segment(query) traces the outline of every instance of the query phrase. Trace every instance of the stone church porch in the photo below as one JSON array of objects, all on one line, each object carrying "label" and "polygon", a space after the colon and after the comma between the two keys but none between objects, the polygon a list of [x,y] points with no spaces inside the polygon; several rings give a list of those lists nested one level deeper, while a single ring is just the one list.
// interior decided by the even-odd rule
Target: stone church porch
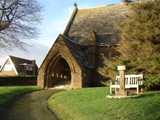
[{"label": "stone church porch", "polygon": [[39,70],[38,78],[37,83],[39,87],[48,89],[49,88],[67,88],[71,89],[82,88],[83,86],[83,81],[82,70],[81,66],[75,58],[75,57],[70,49],[69,49],[67,44],[63,37],[60,35],[57,39],[55,43],[52,47],[42,64]]}]

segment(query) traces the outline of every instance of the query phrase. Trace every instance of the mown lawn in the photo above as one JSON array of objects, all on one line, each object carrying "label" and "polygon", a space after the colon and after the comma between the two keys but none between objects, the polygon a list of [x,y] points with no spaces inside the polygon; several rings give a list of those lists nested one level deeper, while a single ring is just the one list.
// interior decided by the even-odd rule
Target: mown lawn
[{"label": "mown lawn", "polygon": [[8,86],[4,87],[0,87],[0,106],[5,106],[6,105],[13,100],[16,96],[24,94],[30,92],[34,91],[39,90],[39,88],[35,86],[14,86],[6,87]]},{"label": "mown lawn", "polygon": [[116,99],[112,99],[106,98],[106,92],[108,91],[107,88],[102,87],[104,88],[89,88],[76,90],[68,91],[61,92],[54,95],[48,100],[48,104],[51,110],[54,111],[61,120],[160,120],[160,93],[158,92],[147,92],[143,95],[139,97],[135,98]]}]

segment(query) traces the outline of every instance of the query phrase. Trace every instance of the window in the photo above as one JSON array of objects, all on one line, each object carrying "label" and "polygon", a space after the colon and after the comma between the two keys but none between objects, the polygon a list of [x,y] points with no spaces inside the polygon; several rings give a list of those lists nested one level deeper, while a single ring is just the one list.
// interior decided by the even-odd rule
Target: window
[{"label": "window", "polygon": [[33,69],[33,67],[29,65],[27,65],[26,68],[27,71],[32,71]]}]

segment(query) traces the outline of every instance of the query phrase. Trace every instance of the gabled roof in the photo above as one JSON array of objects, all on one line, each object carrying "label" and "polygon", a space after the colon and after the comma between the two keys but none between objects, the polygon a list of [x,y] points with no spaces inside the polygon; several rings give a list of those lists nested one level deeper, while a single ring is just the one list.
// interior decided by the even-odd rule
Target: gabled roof
[{"label": "gabled roof", "polygon": [[[9,60],[11,63],[14,69],[14,70],[16,73],[17,74],[22,72],[21,66],[30,65],[35,65],[32,67],[34,67],[38,68],[35,62],[35,60],[31,60],[18,57],[12,56],[8,56],[7,60],[5,61]],[[6,62],[2,65],[1,69],[1,71],[4,67],[6,63]]]},{"label": "gabled roof", "polygon": [[117,42],[118,36],[117,23],[122,20],[125,19],[127,12],[128,14],[129,9],[128,5],[122,4],[111,4],[113,5],[108,5],[100,7],[95,8],[83,9],[76,9],[76,13],[75,10],[72,16],[72,22],[70,19],[69,29],[67,25],[67,30],[68,37],[69,37],[73,40],[81,44],[94,44],[94,41],[92,41],[91,36],[91,32],[95,32],[97,37],[98,42],[102,42],[108,44]]},{"label": "gabled roof", "polygon": [[108,5],[94,8],[82,9],[78,9],[76,5],[70,20],[63,35],[69,47],[73,52],[73,53],[76,58],[84,67],[89,68],[94,68],[95,64],[91,62],[90,58],[94,58],[95,54],[91,55],[93,53],[89,53],[89,51],[94,49],[93,47],[97,46],[101,47],[102,46],[108,47],[109,46],[115,45],[119,39],[119,35],[117,25],[120,22],[125,19],[130,10],[130,9],[129,5],[123,4],[111,4],[113,5]]},{"label": "gabled roof", "polygon": [[29,64],[33,64],[31,63],[35,62],[35,60],[31,60],[18,57],[13,56],[9,56],[13,63],[16,65],[25,64],[23,63]]},{"label": "gabled roof", "polygon": [[91,63],[90,62],[88,59],[89,55],[86,53],[89,48],[92,47],[96,47],[92,45],[86,45],[88,46],[80,44],[79,44],[75,42],[66,36],[65,35],[61,35],[64,39],[65,42],[72,53],[72,54],[76,59],[79,64],[86,68],[90,68],[88,69],[93,68],[94,68],[94,65]]},{"label": "gabled roof", "polygon": [[[8,76],[9,75],[15,74],[18,75],[18,73],[15,67],[15,66],[12,61],[10,57],[8,56],[4,63],[2,65],[0,69],[0,71],[1,73],[7,63],[9,62],[12,67],[14,71],[14,74],[12,71],[11,73],[7,72]],[[3,75],[6,76],[7,76],[6,73],[3,72]]]},{"label": "gabled roof", "polygon": [[18,73],[20,73],[22,70],[20,66],[30,65],[34,65],[34,67],[38,67],[37,66],[35,62],[35,60],[31,60],[18,57],[13,56],[9,56],[13,63]]}]

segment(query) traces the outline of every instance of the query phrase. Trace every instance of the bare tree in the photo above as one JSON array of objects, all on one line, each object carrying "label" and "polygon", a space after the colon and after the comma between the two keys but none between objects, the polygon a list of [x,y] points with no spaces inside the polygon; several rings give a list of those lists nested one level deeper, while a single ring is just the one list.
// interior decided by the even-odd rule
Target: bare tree
[{"label": "bare tree", "polygon": [[19,47],[23,46],[23,40],[25,39],[29,39],[34,38],[37,34],[36,27],[37,29],[37,23],[40,22],[40,12],[41,8],[37,1],[35,0],[0,0],[0,47],[14,46]]}]

